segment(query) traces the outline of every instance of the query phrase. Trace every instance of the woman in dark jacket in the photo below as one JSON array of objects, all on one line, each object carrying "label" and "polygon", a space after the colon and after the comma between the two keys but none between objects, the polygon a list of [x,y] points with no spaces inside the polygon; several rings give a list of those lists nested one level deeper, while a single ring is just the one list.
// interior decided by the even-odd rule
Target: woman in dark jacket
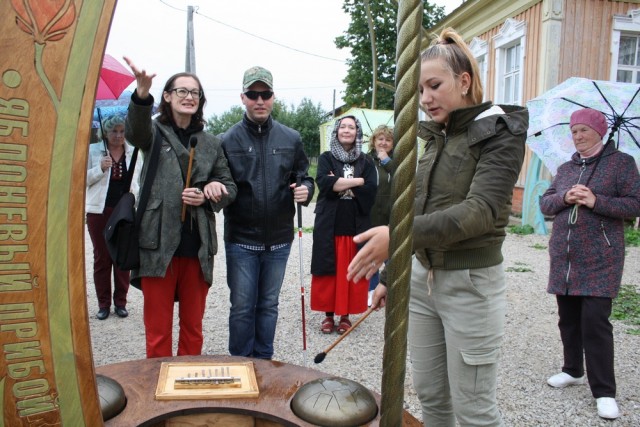
[{"label": "woman in dark jacket", "polygon": [[577,151],[569,161],[560,166],[552,184],[542,197],[540,203],[541,211],[546,215],[555,215],[549,248],[550,264],[548,292],[556,295],[559,317],[559,327],[564,349],[564,364],[561,372],[547,379],[548,384],[558,388],[585,383],[584,359],[591,391],[597,402],[598,416],[612,420],[620,415],[615,399],[616,389],[614,370],[614,346],[612,328],[609,318],[612,307],[612,299],[618,295],[624,264],[624,219],[640,216],[640,179],[637,167],[632,157],[619,151],[611,143],[604,145],[602,139],[606,135],[607,126],[604,114],[592,109],[580,109],[571,115],[570,124],[573,141]]},{"label": "woman in dark jacket", "polygon": [[[132,97],[127,116],[126,136],[131,143],[142,150],[145,159],[149,159],[157,133],[161,133],[161,147],[155,176],[139,230],[140,267],[132,271],[132,280],[139,280],[144,298],[144,317],[147,358],[172,356],[172,332],[174,297],[179,300],[180,329],[177,355],[200,355],[203,343],[202,324],[208,290],[212,283],[214,256],[217,252],[215,213],[235,199],[236,189],[219,138],[204,132],[203,108],[205,103],[204,93],[198,77],[189,73],[179,73],[169,78],[164,87],[159,108],[160,116],[152,122],[151,115],[153,98],[149,92],[155,74],[151,75],[135,67],[129,59],[125,58],[137,79],[137,88]],[[150,161],[144,163],[142,174],[145,180]],[[187,175],[192,150],[193,158],[190,180]],[[183,220],[183,206],[187,206]]]},{"label": "woman in dark jacket", "polygon": [[[393,157],[393,148],[394,140],[393,129],[385,125],[381,125],[376,128],[371,136],[369,146],[369,155],[376,169],[377,187],[376,198],[371,211],[371,226],[374,227],[384,225],[388,225],[390,221],[391,201],[391,181],[393,173],[394,164]],[[369,281],[369,287],[368,304],[370,307],[373,293],[379,282],[379,273],[375,273]]]},{"label": "woman in dark jacket", "polygon": [[346,280],[346,268],[358,250],[351,237],[370,228],[370,213],[376,194],[375,168],[362,150],[362,129],[358,120],[352,116],[346,116],[336,121],[331,137],[330,150],[322,154],[318,161],[316,182],[319,189],[319,194],[315,214],[311,268],[312,279],[311,290],[311,310],[325,311],[326,315],[320,330],[324,333],[332,333],[335,327],[334,314],[341,315],[337,330],[339,334],[343,333],[352,326],[348,316],[366,311],[367,303],[368,280],[350,281]]}]

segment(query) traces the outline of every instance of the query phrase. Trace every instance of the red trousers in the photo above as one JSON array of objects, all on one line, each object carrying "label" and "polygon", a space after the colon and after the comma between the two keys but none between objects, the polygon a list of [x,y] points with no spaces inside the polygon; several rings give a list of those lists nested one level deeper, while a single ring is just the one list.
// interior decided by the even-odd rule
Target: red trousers
[{"label": "red trousers", "polygon": [[369,281],[364,278],[357,282],[347,281],[347,267],[358,251],[352,236],[334,236],[336,276],[325,275],[321,276],[313,275],[311,285],[311,309],[316,311],[333,312],[337,315],[345,315],[362,313],[367,310],[367,302]]},{"label": "red trousers", "polygon": [[179,298],[179,335],[177,355],[201,355],[203,342],[202,325],[209,285],[204,279],[198,258],[173,257],[167,269],[164,277],[141,277],[141,284],[144,300],[144,307],[143,311],[146,339],[146,348],[147,358],[164,357],[172,357],[172,335],[174,304],[174,297]]},{"label": "red trousers", "polygon": [[102,214],[96,214],[88,213],[86,219],[87,225],[93,248],[93,276],[99,309],[109,309],[111,305],[111,277],[112,271],[114,284],[113,291],[113,301],[115,306],[120,307],[125,307],[127,303],[127,295],[129,287],[129,271],[120,270],[113,262],[109,254],[103,234],[106,224],[113,211],[113,207],[105,207]]}]

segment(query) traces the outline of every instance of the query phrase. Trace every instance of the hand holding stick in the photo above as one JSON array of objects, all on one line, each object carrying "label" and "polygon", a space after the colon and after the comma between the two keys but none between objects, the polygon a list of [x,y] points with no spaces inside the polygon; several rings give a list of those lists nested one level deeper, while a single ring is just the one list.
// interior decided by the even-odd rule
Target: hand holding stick
[{"label": "hand holding stick", "polygon": [[333,343],[322,352],[317,354],[314,359],[314,363],[318,364],[322,362],[325,358],[327,354],[343,339],[349,334],[374,311],[375,307],[371,306],[363,315],[363,316],[354,323],[353,326],[346,331]]},{"label": "hand holding stick", "polygon": [[[195,148],[197,144],[198,140],[195,136],[191,136],[189,140],[190,149],[189,156],[189,160],[187,174],[186,178],[185,189],[190,187],[190,183],[192,167],[193,160]],[[181,217],[181,222],[184,222],[186,217],[186,211],[187,205],[183,202]]]}]

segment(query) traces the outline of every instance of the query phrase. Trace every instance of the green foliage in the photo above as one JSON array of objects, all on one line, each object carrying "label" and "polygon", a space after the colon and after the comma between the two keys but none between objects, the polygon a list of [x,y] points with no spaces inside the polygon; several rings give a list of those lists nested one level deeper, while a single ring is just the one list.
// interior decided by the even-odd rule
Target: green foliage
[{"label": "green foliage", "polygon": [[640,230],[635,228],[631,226],[625,228],[624,232],[625,240],[625,244],[628,246],[632,246],[636,247],[640,246]]},{"label": "green foliage", "polygon": [[533,271],[531,267],[524,263],[520,262],[514,262],[515,266],[513,267],[509,267],[504,270],[507,272],[516,272],[520,273],[525,272],[531,272]]},{"label": "green foliage", "polygon": [[513,225],[508,227],[508,231],[513,234],[522,235],[526,235],[533,234],[534,232],[534,228],[530,225],[526,224],[524,225]]},{"label": "green foliage", "polygon": [[536,243],[531,246],[531,247],[535,249],[542,250],[544,250],[548,248],[546,247],[548,246],[544,245],[537,243]]},{"label": "green foliage", "polygon": [[[349,67],[347,77],[343,80],[347,86],[344,98],[346,104],[350,106],[367,107],[371,108],[372,104],[373,75],[372,46],[367,15],[364,2],[359,0],[344,0],[343,10],[351,15],[351,21],[348,29],[345,34],[336,38],[335,43],[339,49],[350,49],[351,57],[347,61]],[[377,68],[377,81],[383,83],[377,85],[377,96],[375,108],[380,109],[394,109],[394,91],[388,87],[395,87],[398,1],[385,0],[383,1],[369,1],[370,9],[375,37]],[[444,7],[431,5],[428,1],[424,0],[423,27],[428,28],[434,25],[445,16]]]},{"label": "green foliage", "polygon": [[289,111],[282,103],[282,108],[276,112],[275,105],[273,114],[274,118],[285,125],[294,129],[300,132],[304,147],[305,152],[308,157],[318,157],[320,148],[320,133],[319,126],[325,121],[326,113],[322,108],[320,104],[314,105],[310,99],[304,98],[297,107],[291,106]]},{"label": "green foliage", "polygon": [[[272,117],[281,123],[300,132],[304,147],[305,152],[308,157],[316,157],[319,155],[320,143],[320,133],[319,128],[320,124],[324,122],[326,112],[322,109],[320,104],[314,105],[311,100],[304,98],[298,107],[291,105],[289,109],[282,101],[275,99],[272,111]],[[218,135],[225,132],[236,123],[242,120],[245,111],[243,107],[239,106],[233,106],[230,110],[223,113],[219,116],[215,115],[208,119],[206,125],[206,130],[214,135]]]},{"label": "green foliage", "polygon": [[[613,300],[611,319],[621,320],[630,325],[640,325],[640,295],[633,285],[622,285],[617,298]],[[640,329],[631,329],[626,332],[633,335],[640,335]]]},{"label": "green foliage", "polygon": [[231,109],[221,114],[220,116],[214,115],[209,118],[206,123],[206,131],[210,133],[215,135],[219,135],[225,132],[236,123],[243,119],[244,109],[240,106],[233,106]]}]

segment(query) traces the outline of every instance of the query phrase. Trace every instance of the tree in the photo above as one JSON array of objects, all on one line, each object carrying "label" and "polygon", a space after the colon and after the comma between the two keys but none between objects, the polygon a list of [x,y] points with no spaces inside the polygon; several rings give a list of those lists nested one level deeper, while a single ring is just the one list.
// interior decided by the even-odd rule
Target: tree
[{"label": "tree", "polygon": [[[349,69],[346,77],[343,81],[347,86],[344,100],[347,105],[359,107],[371,107],[371,98],[373,90],[372,73],[373,65],[371,43],[367,13],[364,2],[357,0],[344,0],[343,10],[351,15],[351,22],[345,34],[336,38],[335,43],[339,49],[350,49],[351,58],[347,60]],[[394,93],[396,65],[397,17],[398,6],[397,1],[383,0],[368,3],[372,19],[376,50],[378,87],[376,99],[376,108],[383,109],[394,109]],[[432,5],[426,0],[424,0],[423,28],[428,28],[434,25],[445,16],[444,7]]]},{"label": "tree", "polygon": [[[275,99],[272,111],[272,117],[281,123],[300,132],[304,147],[305,152],[308,157],[316,157],[319,155],[320,141],[320,135],[319,126],[325,121],[326,113],[320,104],[314,105],[311,100],[304,98],[298,107],[291,105],[289,109],[282,101]],[[234,106],[228,111],[221,114],[220,116],[214,115],[207,120],[206,129],[209,132],[216,135],[223,133],[236,123],[243,119],[244,112],[244,108],[240,106]]]},{"label": "tree", "polygon": [[320,132],[319,127],[326,119],[326,112],[322,109],[320,104],[314,105],[311,100],[304,98],[296,110],[294,117],[293,128],[299,130],[304,145],[305,153],[310,157],[318,157],[320,148]]},{"label": "tree", "polygon": [[214,115],[209,118],[206,123],[206,128],[207,132],[217,135],[221,134],[227,131],[229,128],[242,119],[244,113],[244,109],[240,106],[235,105],[229,110],[223,113],[219,117],[218,115]]}]

